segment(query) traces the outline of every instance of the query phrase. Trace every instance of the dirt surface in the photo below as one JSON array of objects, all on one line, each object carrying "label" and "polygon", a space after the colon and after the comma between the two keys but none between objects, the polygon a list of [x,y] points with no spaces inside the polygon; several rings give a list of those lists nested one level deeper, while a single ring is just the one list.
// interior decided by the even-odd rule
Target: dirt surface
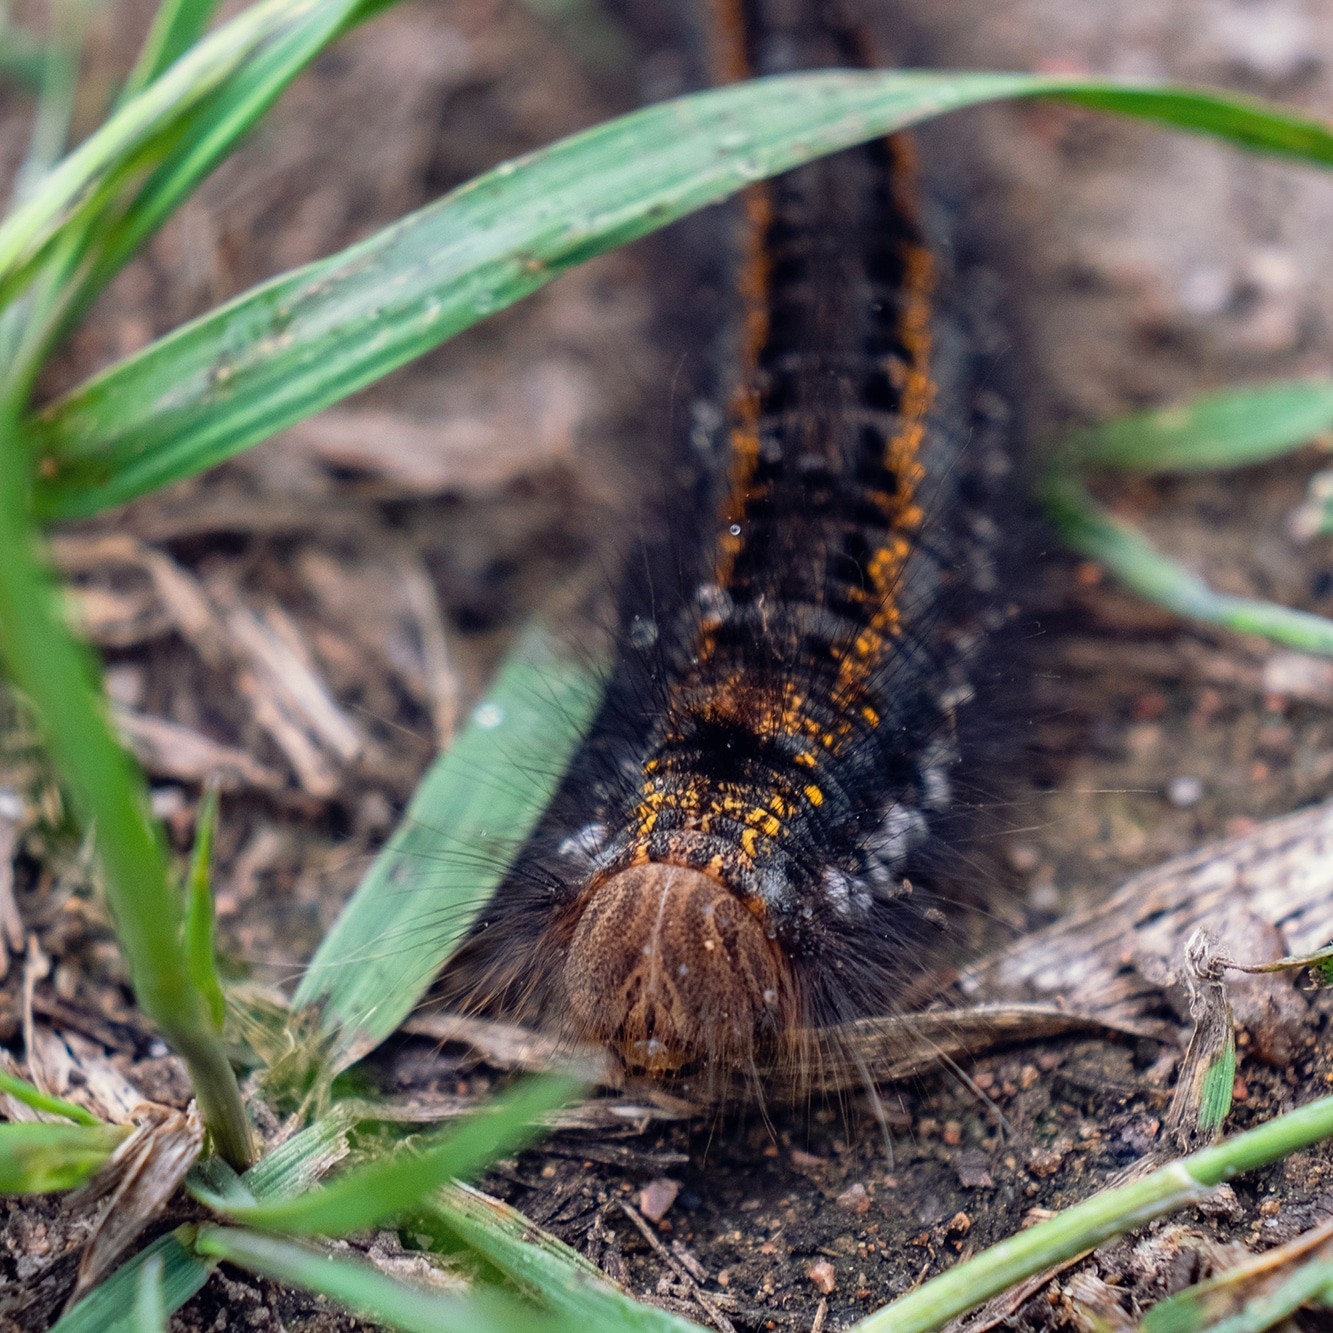
[{"label": "dirt surface", "polygon": [[[188,847],[201,780],[224,776],[218,913],[229,964],[261,983],[289,984],[384,837],[426,763],[475,701],[498,654],[533,607],[565,605],[611,565],[636,520],[636,485],[684,406],[677,372],[687,327],[669,238],[600,259],[359,397],[196,481],[58,535],[57,556],[81,594],[83,623],[108,660],[108,682],[177,847]],[[861,1094],[791,1112],[559,1135],[498,1172],[487,1184],[637,1293],[724,1328],[837,1328],[1032,1219],[1076,1201],[1160,1143],[1178,1052],[1157,1042],[1061,1041],[1000,1053],[887,1090],[877,1119]],[[1077,422],[1232,382],[1331,370],[1333,277],[1326,260],[1333,186],[1312,171],[1052,105],[969,112],[923,135],[925,167],[996,288],[1007,331],[998,376],[1017,386],[1024,447]],[[289,94],[267,125],[103,300],[48,379],[53,392],[263,277],[337,249],[504,158],[676,88],[679,60],[568,22],[553,28],[516,0],[459,0],[399,7],[348,39]],[[1326,665],[1255,642],[1190,628],[1128,597],[1056,549],[1025,596],[1041,622],[1029,779],[998,843],[1008,885],[995,906],[995,945],[1100,900],[1128,874],[1327,796],[1333,769],[1333,673]],[[936,0],[905,14],[875,7],[882,35],[911,62],[943,66],[1084,69],[1220,84],[1328,114],[1333,104],[1333,4],[1328,0],[1129,0],[1116,6]],[[17,929],[0,913],[0,1042],[23,1058],[24,981],[31,987],[40,1069],[58,1082],[60,1034],[77,1033],[148,1097],[183,1107],[184,1080],[131,1006],[83,856],[58,832],[59,806],[17,718],[0,745],[5,787],[28,795],[13,829]],[[1245,1178],[1213,1204],[1109,1246],[1016,1311],[1021,1327],[1083,1328],[1122,1317],[1253,1250],[1286,1241],[1333,1212],[1328,1154],[1317,1152]],[[1333,614],[1329,541],[1294,537],[1292,519],[1322,458],[1315,450],[1220,478],[1122,483],[1104,497],[1217,586]],[[1236,1129],[1310,1098],[1332,1078],[1325,1001],[1294,997],[1302,1017],[1280,1050],[1242,1034]],[[80,1227],[52,1201],[0,1205],[0,1281],[27,1284],[21,1327],[41,1328],[62,1297]],[[318,1303],[229,1273],[185,1307],[179,1328],[354,1327]],[[91,46],[107,81],[131,59],[133,21],[103,30]],[[484,1088],[472,1061],[429,1051],[432,1086]],[[4,160],[20,153],[26,102],[8,90],[0,104]]]}]

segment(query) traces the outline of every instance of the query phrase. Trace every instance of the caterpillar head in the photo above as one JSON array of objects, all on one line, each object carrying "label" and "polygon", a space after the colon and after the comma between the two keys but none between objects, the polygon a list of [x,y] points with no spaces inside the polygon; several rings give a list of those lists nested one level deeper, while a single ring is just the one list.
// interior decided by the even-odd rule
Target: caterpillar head
[{"label": "caterpillar head", "polygon": [[562,973],[572,1021],[579,1037],[611,1045],[630,1068],[661,1075],[695,1064],[714,1070],[745,1067],[762,1041],[787,1027],[793,993],[789,966],[777,942],[769,937],[761,915],[710,875],[686,866],[649,862],[594,880],[579,898],[580,910]]}]

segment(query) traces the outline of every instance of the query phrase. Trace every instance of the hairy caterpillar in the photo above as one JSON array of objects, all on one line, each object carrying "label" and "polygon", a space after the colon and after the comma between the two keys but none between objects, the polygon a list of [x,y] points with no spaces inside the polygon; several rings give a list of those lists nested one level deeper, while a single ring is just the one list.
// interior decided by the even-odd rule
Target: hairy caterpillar
[{"label": "hairy caterpillar", "polygon": [[[988,493],[1008,468],[993,431],[972,418],[965,342],[939,297],[940,275],[916,204],[910,144],[898,139],[872,143],[752,188],[744,201],[736,267],[737,315],[722,356],[722,404],[693,434],[702,478],[673,525],[671,566],[626,591],[621,662],[600,721],[543,826],[444,979],[452,1002],[522,1010],[576,1038],[609,1044],[630,1068],[660,1075],[754,1069],[761,1056],[800,1067],[832,1024],[895,1009],[941,933],[937,891],[958,813],[956,715],[972,694],[979,650],[995,612],[995,526],[985,514]],[[830,6],[776,0],[718,0],[713,14],[726,78],[864,62],[861,42]]]}]

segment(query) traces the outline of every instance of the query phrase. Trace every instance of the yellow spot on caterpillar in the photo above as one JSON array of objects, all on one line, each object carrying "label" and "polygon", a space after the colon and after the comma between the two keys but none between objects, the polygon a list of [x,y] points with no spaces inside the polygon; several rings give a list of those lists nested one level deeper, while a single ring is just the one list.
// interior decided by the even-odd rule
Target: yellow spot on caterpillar
[{"label": "yellow spot on caterpillar", "polygon": [[808,752],[800,752],[794,756],[793,762],[799,765],[812,768],[817,766],[817,760],[815,754]]},{"label": "yellow spot on caterpillar", "polygon": [[757,842],[758,838],[757,830],[750,828],[746,828],[741,831],[740,839],[742,848],[746,855],[752,859],[757,858],[758,852]]},{"label": "yellow spot on caterpillar", "polygon": [[808,801],[813,805],[817,807],[822,805],[824,800],[824,795],[822,791],[818,786],[811,784],[803,788],[803,793]]},{"label": "yellow spot on caterpillar", "polygon": [[745,821],[747,825],[760,831],[767,837],[774,837],[781,831],[781,822],[765,809],[761,807],[754,807],[745,815]]},{"label": "yellow spot on caterpillar", "polygon": [[864,705],[861,710],[861,715],[870,727],[875,728],[879,726],[881,719],[877,711],[869,705]]}]

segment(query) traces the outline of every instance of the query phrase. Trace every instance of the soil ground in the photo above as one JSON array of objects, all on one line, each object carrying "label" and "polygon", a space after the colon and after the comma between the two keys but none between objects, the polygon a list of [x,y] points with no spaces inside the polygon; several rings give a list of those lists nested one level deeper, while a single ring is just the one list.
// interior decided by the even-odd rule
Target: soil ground
[{"label": "soil ground", "polygon": [[[668,238],[597,260],[365,394],[202,478],[61,534],[56,545],[171,834],[187,847],[202,779],[226,775],[217,908],[227,957],[256,980],[288,985],[395,820],[423,767],[476,699],[500,652],[527,615],[600,576],[635,519],[636,480],[680,412],[681,311]],[[839,1327],[1032,1219],[1082,1198],[1157,1141],[1175,1065],[1156,1044],[1063,1041],[996,1054],[885,1092],[887,1137],[860,1097],[792,1113],[556,1137],[497,1172],[487,1186],[587,1254],[638,1295],[741,1329]],[[924,165],[997,288],[1025,440],[1048,438],[1065,426],[1229,383],[1331,370],[1333,273],[1326,261],[1333,188],[1316,172],[1050,105],[960,115],[922,136]],[[404,4],[353,35],[294,88],[263,129],[106,296],[48,379],[52,393],[269,274],[333,251],[505,158],[676,88],[679,63],[574,6],[558,24],[514,0]],[[997,848],[1009,885],[996,910],[996,944],[1103,898],[1129,874],[1327,796],[1333,769],[1333,676],[1326,666],[1256,642],[1185,626],[1123,594],[1055,548],[1025,598],[1043,625],[1031,708],[1039,730],[1024,796]],[[936,0],[875,19],[909,61],[937,66],[1093,70],[1222,85],[1327,114],[1333,103],[1332,0],[1139,0],[1072,6],[1053,0]],[[18,845],[14,892],[24,929],[8,937],[0,1041],[19,1050],[22,977],[33,979],[37,1019],[97,1043],[146,1095],[182,1105],[180,1072],[133,1013],[101,910],[83,887],[79,859],[35,822]],[[1317,449],[1225,477],[1119,483],[1105,498],[1217,586],[1333,615],[1329,539],[1302,540],[1292,519],[1323,460]],[[1240,1181],[1220,1203],[1106,1248],[1017,1311],[1020,1327],[1088,1328],[1091,1311],[1112,1321],[1253,1249],[1285,1241],[1333,1212],[1328,1154],[1315,1152]],[[1301,1000],[1306,1019],[1274,1062],[1243,1037],[1234,1125],[1238,1129],[1310,1097],[1331,1078],[1324,1000]],[[228,1273],[178,1315],[180,1329],[356,1326],[318,1302]],[[59,1204],[6,1204],[0,1275],[36,1285],[59,1255]],[[93,36],[91,66],[106,82],[127,65],[144,16],[119,5]],[[17,161],[29,104],[12,89],[0,94],[0,154]],[[5,786],[32,791],[34,762],[26,735],[4,741]],[[326,695],[328,710],[277,689],[283,677]],[[43,1299],[11,1317],[40,1328],[53,1307]],[[442,1059],[435,1080],[480,1079]],[[623,1205],[652,1216],[650,1244]],[[182,583],[205,614],[182,616]]]}]

